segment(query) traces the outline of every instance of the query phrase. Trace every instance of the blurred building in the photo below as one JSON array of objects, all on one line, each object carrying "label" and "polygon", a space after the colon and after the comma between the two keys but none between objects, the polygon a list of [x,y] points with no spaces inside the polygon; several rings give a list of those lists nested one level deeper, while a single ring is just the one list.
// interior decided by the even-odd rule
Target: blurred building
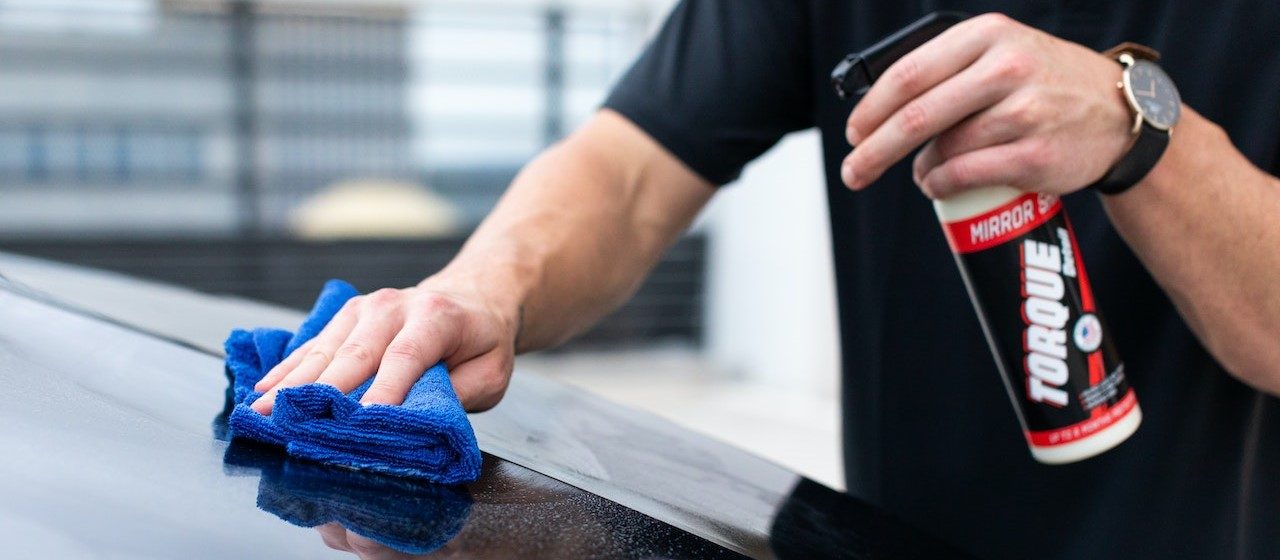
[{"label": "blurred building", "polygon": [[[304,306],[324,278],[341,275],[365,289],[413,284],[446,263],[526,161],[589,116],[642,45],[654,16],[649,0],[549,1],[254,0],[0,0],[0,154],[0,247],[296,306]],[[697,236],[682,242],[629,307],[605,322],[588,340],[645,341],[657,338],[700,339],[703,243]],[[320,193],[351,184],[398,185],[399,194],[383,198],[444,206],[440,211],[389,212],[370,205],[310,204]],[[393,216],[449,216],[449,227],[365,227]],[[309,235],[300,240],[289,227],[305,221]],[[333,224],[316,223],[315,216],[332,216]],[[373,230],[395,238],[368,239]],[[343,242],[343,230],[359,240]],[[307,220],[290,220],[304,209]]]},{"label": "blurred building", "polygon": [[423,182],[455,199],[473,223],[484,214],[522,162],[588,114],[642,42],[647,13],[620,2],[577,8],[529,2],[504,2],[269,1],[256,2],[173,0],[63,1],[7,0],[0,9],[0,163],[0,177],[7,203],[0,206],[0,236],[31,236],[100,233],[136,235],[209,234],[280,230],[288,210],[322,187],[340,181],[372,179]]},{"label": "blurred building", "polygon": [[301,13],[283,5],[168,0],[159,2],[7,2],[0,10],[0,77],[6,85],[0,99],[0,176],[9,204],[0,205],[0,234],[23,237],[96,233],[130,237],[180,234],[229,235],[245,230],[274,228],[283,208],[328,182],[354,176],[415,177],[407,94],[409,74],[407,9],[361,3],[314,6]]}]

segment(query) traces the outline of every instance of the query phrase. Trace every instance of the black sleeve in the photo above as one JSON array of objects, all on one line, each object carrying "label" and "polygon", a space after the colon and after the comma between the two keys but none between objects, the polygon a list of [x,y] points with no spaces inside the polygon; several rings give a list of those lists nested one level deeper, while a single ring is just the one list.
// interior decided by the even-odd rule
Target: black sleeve
[{"label": "black sleeve", "polygon": [[676,7],[658,35],[613,90],[603,105],[630,119],[706,180],[718,185],[733,181],[748,162],[766,151],[785,134],[813,126],[807,4],[799,0],[684,0]]}]

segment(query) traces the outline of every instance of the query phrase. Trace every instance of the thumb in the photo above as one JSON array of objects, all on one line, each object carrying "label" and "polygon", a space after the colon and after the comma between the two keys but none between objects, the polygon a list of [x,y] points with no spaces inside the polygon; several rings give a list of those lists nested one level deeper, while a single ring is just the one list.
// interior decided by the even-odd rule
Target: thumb
[{"label": "thumb", "polygon": [[494,350],[458,365],[449,373],[455,391],[464,409],[469,412],[481,412],[495,407],[504,395],[509,383],[513,367],[513,353]]}]

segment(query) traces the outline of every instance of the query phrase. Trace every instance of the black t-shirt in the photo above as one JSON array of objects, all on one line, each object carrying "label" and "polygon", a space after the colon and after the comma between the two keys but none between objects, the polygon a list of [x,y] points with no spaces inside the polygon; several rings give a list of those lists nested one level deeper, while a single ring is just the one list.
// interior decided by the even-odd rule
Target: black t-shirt
[{"label": "black t-shirt", "polygon": [[[724,184],[786,133],[815,126],[822,131],[839,300],[843,364],[844,452],[849,490],[985,558],[1280,558],[1280,409],[1277,400],[1237,382],[1210,356],[1107,220],[1096,193],[1082,192],[1064,197],[1097,295],[1144,412],[1144,423],[1129,441],[1096,458],[1063,466],[1043,466],[1032,459],[932,209],[911,181],[908,164],[898,164],[871,188],[855,195],[840,185],[838,166],[849,150],[842,129],[853,104],[836,100],[827,77],[839,59],[933,10],[1000,11],[1037,28],[1099,50],[1129,39],[1158,48],[1186,103],[1226,129],[1239,149],[1258,166],[1276,173],[1280,140],[1280,10],[1275,0],[1244,0],[1227,5],[1202,1],[1033,0],[974,2],[928,2],[805,0],[687,0],[675,9],[664,29],[604,103],[639,125],[691,168],[714,183]],[[777,184],[782,189],[820,188],[812,184]]]}]

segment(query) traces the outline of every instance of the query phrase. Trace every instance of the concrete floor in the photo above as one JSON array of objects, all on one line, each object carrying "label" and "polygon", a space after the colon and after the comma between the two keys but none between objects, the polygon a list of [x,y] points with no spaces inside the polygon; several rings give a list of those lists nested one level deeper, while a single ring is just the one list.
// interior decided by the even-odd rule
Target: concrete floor
[{"label": "concrete floor", "polygon": [[752,382],[720,374],[693,348],[660,348],[628,351],[552,353],[523,356],[517,359],[517,371],[534,371],[579,387],[612,401],[661,416],[690,429],[746,449],[837,489],[845,489],[840,459],[839,410],[836,394],[827,395]]}]

